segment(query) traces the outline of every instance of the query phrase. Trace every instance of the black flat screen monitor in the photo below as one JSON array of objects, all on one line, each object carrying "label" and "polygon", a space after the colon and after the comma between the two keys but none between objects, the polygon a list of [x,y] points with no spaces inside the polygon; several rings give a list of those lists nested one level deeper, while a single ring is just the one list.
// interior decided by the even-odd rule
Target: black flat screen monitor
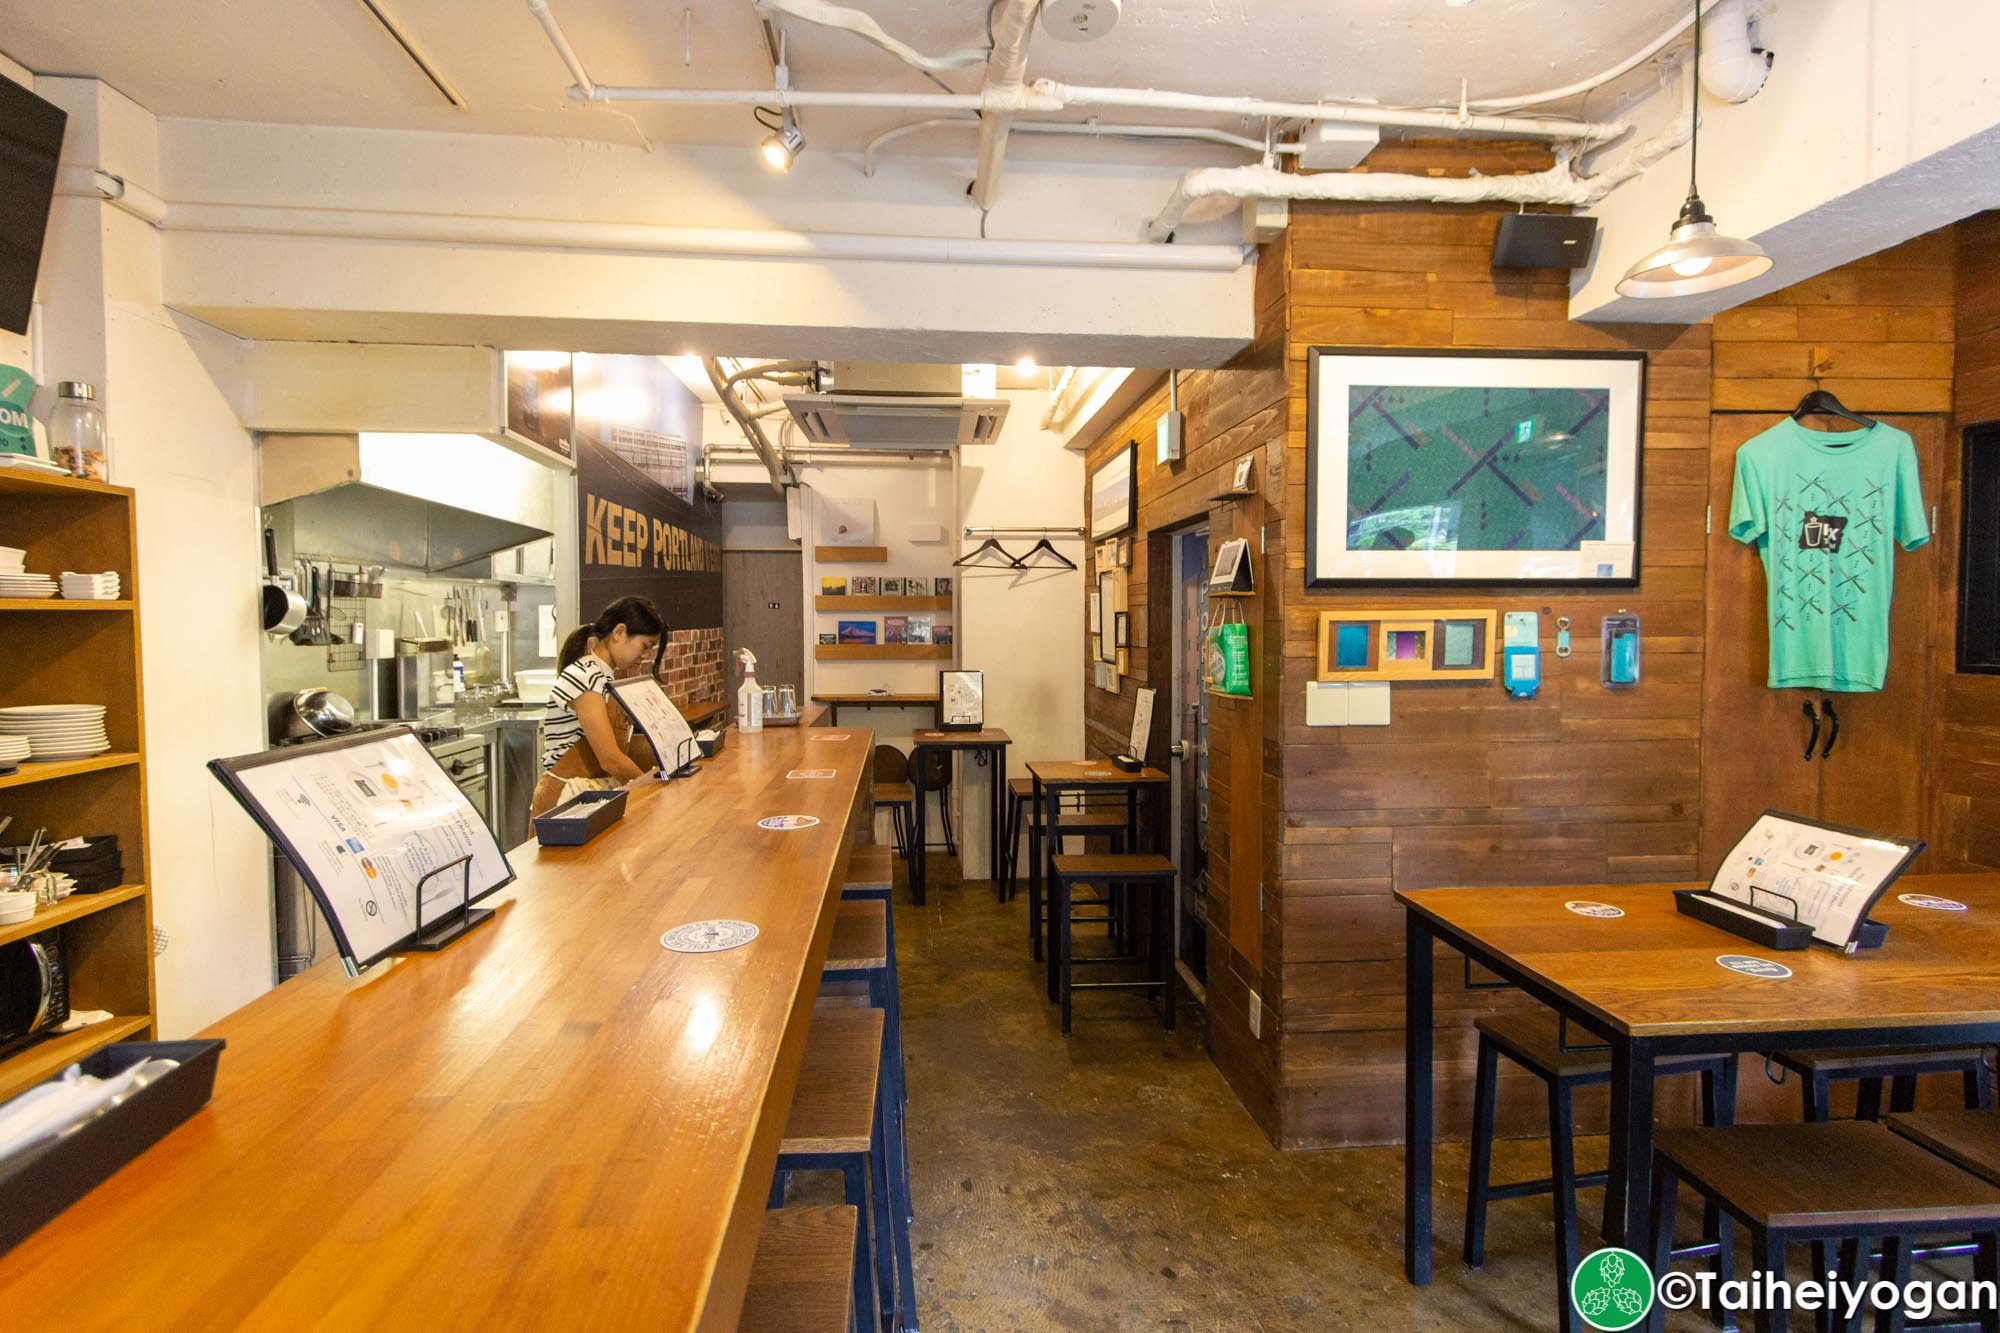
[{"label": "black flat screen monitor", "polygon": [[65,112],[5,77],[0,77],[0,327],[18,333],[27,333],[67,117]]}]

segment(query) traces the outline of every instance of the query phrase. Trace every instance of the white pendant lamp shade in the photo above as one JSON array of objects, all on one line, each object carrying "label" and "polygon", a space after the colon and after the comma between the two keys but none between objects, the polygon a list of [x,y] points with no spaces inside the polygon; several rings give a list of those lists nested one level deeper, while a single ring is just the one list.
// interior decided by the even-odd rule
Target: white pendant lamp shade
[{"label": "white pendant lamp shade", "polygon": [[1616,286],[1620,295],[1638,298],[1676,297],[1712,291],[1756,278],[1771,269],[1774,261],[1754,242],[1720,234],[1697,196],[1691,196],[1675,225],[1668,242],[1635,262]]}]

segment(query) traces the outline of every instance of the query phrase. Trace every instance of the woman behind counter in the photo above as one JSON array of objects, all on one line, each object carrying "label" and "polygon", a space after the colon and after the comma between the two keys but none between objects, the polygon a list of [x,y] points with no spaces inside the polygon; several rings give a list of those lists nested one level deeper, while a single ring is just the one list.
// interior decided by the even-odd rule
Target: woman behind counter
[{"label": "woman behind counter", "polygon": [[632,725],[622,708],[615,708],[610,683],[640,662],[655,660],[668,628],[658,609],[645,597],[625,597],[607,606],[595,622],[578,627],[565,641],[558,659],[559,673],[544,716],[541,762],[542,774],[534,793],[530,813],[536,817],[584,790],[618,787],[646,771],[631,757]]}]

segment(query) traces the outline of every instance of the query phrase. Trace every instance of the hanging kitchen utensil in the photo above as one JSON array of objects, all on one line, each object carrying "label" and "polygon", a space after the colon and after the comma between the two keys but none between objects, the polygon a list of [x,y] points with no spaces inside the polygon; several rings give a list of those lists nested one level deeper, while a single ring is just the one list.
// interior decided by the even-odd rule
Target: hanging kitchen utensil
[{"label": "hanging kitchen utensil", "polygon": [[295,575],[301,588],[305,590],[305,613],[301,622],[290,635],[290,642],[303,646],[312,646],[315,642],[316,590],[314,586],[316,575],[309,562],[295,562]]},{"label": "hanging kitchen utensil", "polygon": [[267,581],[262,590],[262,622],[265,632],[274,637],[289,635],[304,621],[307,609],[304,599],[280,582],[277,571],[275,534],[273,529],[264,529],[265,558],[267,569]]}]

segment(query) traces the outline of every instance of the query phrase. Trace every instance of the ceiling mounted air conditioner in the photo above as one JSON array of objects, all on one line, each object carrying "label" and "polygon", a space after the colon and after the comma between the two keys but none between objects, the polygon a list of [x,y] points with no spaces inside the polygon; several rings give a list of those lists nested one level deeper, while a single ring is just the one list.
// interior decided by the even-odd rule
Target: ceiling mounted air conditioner
[{"label": "ceiling mounted air conditioner", "polygon": [[940,450],[995,442],[1009,406],[1005,400],[958,397],[921,397],[902,394],[835,393],[789,393],[783,402],[805,437],[812,443],[884,448]]}]

